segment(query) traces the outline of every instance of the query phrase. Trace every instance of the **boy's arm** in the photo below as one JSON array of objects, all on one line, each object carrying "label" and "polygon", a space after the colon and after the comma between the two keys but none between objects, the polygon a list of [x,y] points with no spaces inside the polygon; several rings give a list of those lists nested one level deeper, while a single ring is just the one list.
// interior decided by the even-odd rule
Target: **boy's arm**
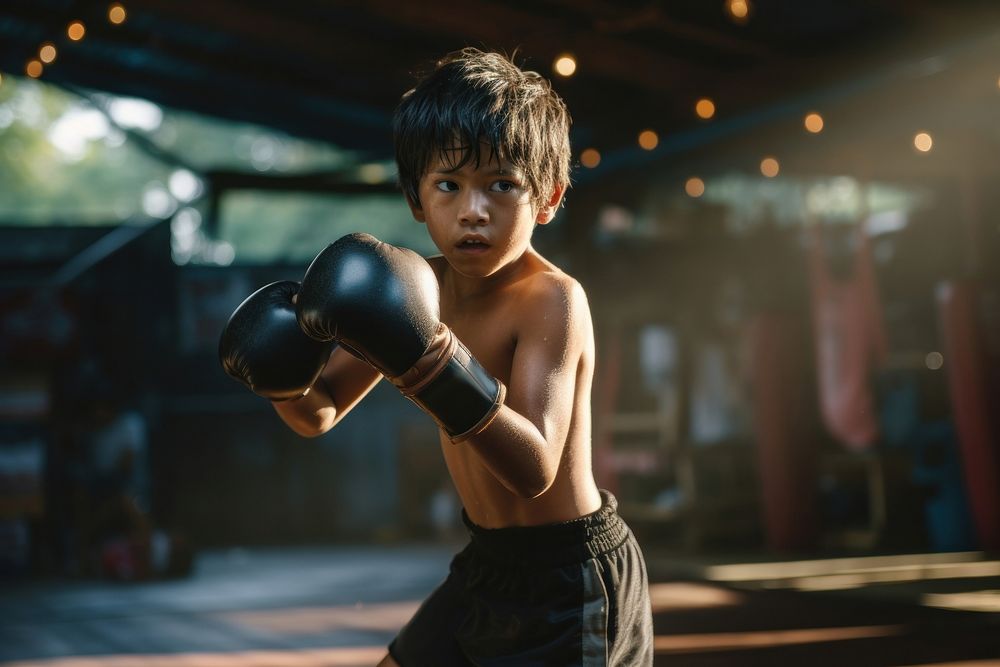
[{"label": "boy's arm", "polygon": [[575,410],[576,388],[585,349],[592,344],[592,324],[585,294],[579,284],[568,278],[546,282],[520,311],[525,319],[517,324],[518,335],[506,400],[489,427],[456,446],[472,446],[492,474],[511,491],[523,497],[536,497],[549,488],[555,478]]},{"label": "boy's arm", "polygon": [[362,398],[370,392],[382,377],[373,367],[338,347],[332,353],[321,374],[305,394],[292,400],[271,402],[277,413],[292,430],[304,437],[314,437],[325,433],[335,426]]},{"label": "boy's arm", "polygon": [[300,285],[291,281],[277,281],[258,289],[239,305],[227,322],[220,337],[219,358],[225,372],[255,393],[272,401],[280,417],[298,434],[308,437],[319,435],[329,430],[373,387],[381,375],[370,366],[339,348],[332,349],[333,342],[316,342],[300,331],[295,312],[295,301]]}]

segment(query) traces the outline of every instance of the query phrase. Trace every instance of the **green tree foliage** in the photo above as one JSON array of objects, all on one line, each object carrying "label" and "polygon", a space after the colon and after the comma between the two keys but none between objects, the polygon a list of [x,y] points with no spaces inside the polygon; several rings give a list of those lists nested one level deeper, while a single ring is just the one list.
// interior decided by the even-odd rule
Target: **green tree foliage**
[{"label": "green tree foliage", "polygon": [[[147,117],[145,123],[132,122],[116,113],[123,100],[96,92],[83,97],[40,81],[4,75],[0,87],[0,223],[24,225],[71,224],[75,225],[118,224],[171,216],[188,209],[179,230],[188,236],[181,262],[215,262],[226,253],[213,252],[221,243],[231,248],[236,262],[306,261],[332,240],[351,231],[366,231],[425,253],[433,249],[422,226],[413,223],[401,196],[330,196],[315,194],[236,191],[223,196],[218,238],[208,238],[203,222],[206,211],[204,200],[184,201],[170,191],[171,176],[185,166],[195,175],[213,168],[261,173],[350,172],[359,167],[359,156],[330,145],[289,136],[263,127],[231,122],[159,107],[140,101],[123,101],[141,107]],[[391,177],[391,166],[379,165]],[[150,152],[141,142],[156,147]]]},{"label": "green tree foliage", "polygon": [[[61,123],[71,116],[90,116],[97,111],[75,96],[42,83],[6,76],[0,89],[0,220],[7,224],[102,224],[115,223],[138,212],[143,189],[150,180],[166,178],[169,168],[157,162],[124,140],[120,133],[112,131],[96,139],[74,138],[82,150],[71,154],[63,151],[51,140]],[[64,126],[63,131],[72,132],[72,128]]]}]

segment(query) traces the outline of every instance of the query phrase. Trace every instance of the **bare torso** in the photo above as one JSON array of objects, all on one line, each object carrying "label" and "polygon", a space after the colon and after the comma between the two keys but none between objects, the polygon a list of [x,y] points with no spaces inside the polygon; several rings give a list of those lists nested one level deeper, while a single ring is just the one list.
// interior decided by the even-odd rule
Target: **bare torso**
[{"label": "bare torso", "polygon": [[[471,520],[481,526],[491,528],[520,525],[537,525],[574,519],[597,510],[601,504],[591,467],[591,387],[594,363],[594,344],[589,311],[584,307],[586,321],[580,330],[585,332],[578,358],[569,361],[575,365],[575,380],[570,423],[554,480],[549,488],[536,498],[524,498],[510,491],[485,467],[474,450],[462,444],[453,444],[442,431],[440,438],[444,458],[464,507]],[[533,292],[539,289],[539,280],[572,282],[571,278],[535,254],[525,270],[514,280],[471,298],[460,298],[447,284],[448,265],[443,258],[436,257],[429,260],[441,283],[441,317],[485,368],[510,387],[516,348],[525,322],[524,309],[533,307]]]}]

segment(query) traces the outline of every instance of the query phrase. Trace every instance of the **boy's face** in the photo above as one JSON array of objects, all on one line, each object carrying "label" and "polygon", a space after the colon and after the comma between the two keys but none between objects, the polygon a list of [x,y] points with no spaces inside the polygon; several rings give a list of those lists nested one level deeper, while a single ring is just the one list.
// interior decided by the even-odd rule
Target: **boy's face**
[{"label": "boy's face", "polygon": [[529,246],[535,224],[545,224],[551,220],[562,196],[562,188],[558,188],[540,205],[528,187],[523,175],[514,166],[491,151],[487,145],[482,147],[483,158],[477,168],[471,160],[459,169],[455,167],[463,157],[463,148],[456,146],[442,151],[431,163],[419,183],[420,204],[410,203],[415,220],[426,223],[432,240],[453,268],[467,277],[484,277],[489,276],[520,258]]}]

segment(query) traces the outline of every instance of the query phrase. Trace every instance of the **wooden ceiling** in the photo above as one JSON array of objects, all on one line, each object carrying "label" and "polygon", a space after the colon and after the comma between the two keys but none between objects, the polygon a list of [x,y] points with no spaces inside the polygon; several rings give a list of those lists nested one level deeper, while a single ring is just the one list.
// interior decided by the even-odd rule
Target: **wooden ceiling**
[{"label": "wooden ceiling", "polygon": [[[120,26],[107,21],[108,3],[73,0],[5,0],[0,9],[0,72],[19,74],[45,41],[59,47],[59,58],[46,68],[41,78],[56,84],[146,98],[163,105],[235,120],[254,122],[359,151],[366,159],[391,156],[389,121],[399,95],[413,84],[415,74],[443,53],[468,45],[514,53],[519,64],[551,76],[574,116],[574,146],[633,147],[639,130],[651,127],[664,135],[700,131],[692,106],[699,97],[711,96],[719,110],[718,120],[745,118],[782,100],[851,86],[866,76],[874,60],[906,56],[940,40],[955,40],[999,17],[995,2],[933,2],[929,0],[751,0],[749,20],[738,22],[727,13],[725,0],[626,1],[596,0],[337,1],[333,0],[123,0],[128,19]],[[579,68],[572,78],[561,78],[551,73],[554,59],[566,51],[575,55]],[[66,25],[80,19],[88,29],[83,41],[73,42],[66,37]]]}]

